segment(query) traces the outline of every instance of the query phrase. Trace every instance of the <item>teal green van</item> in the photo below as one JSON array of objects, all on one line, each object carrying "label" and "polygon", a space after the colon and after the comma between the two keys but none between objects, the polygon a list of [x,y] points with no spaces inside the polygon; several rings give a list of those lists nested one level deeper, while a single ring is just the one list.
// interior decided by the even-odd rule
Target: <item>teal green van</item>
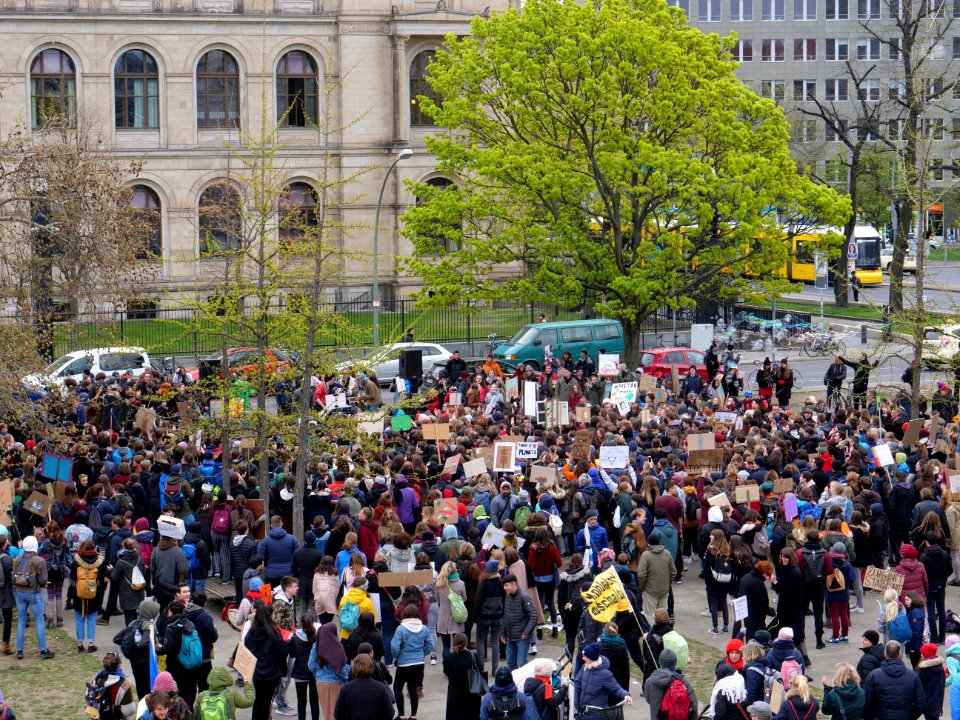
[{"label": "teal green van", "polygon": [[494,354],[496,359],[512,363],[532,365],[538,369],[542,367],[547,348],[558,358],[567,350],[576,361],[581,350],[586,349],[591,358],[596,362],[599,349],[604,349],[607,353],[622,354],[624,350],[624,335],[622,326],[618,321],[603,319],[543,323],[526,325],[503,345],[497,348]]}]

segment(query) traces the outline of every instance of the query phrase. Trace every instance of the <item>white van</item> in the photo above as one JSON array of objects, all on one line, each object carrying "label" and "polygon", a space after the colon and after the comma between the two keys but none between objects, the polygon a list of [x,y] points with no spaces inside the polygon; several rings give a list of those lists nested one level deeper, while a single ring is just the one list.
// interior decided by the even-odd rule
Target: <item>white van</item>
[{"label": "white van", "polygon": [[151,367],[149,356],[145,349],[137,347],[109,347],[75,351],[62,356],[49,365],[42,373],[24,377],[22,381],[24,385],[38,387],[53,384],[62,385],[68,377],[79,381],[87,370],[95,377],[100,371],[108,375],[115,373],[122,375],[128,372],[135,376],[140,376]]}]

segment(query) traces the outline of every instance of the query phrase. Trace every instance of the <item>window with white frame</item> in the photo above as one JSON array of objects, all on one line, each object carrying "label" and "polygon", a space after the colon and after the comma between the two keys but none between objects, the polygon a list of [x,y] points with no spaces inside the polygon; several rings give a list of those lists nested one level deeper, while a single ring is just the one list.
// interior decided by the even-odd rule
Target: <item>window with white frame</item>
[{"label": "window with white frame", "polygon": [[944,168],[942,159],[933,159],[930,164],[930,176],[933,181],[943,181],[944,177]]},{"label": "window with white frame", "polygon": [[761,82],[761,96],[779,102],[783,102],[785,95],[785,80],[765,80]]},{"label": "window with white frame", "polygon": [[849,13],[848,0],[826,0],[825,7],[825,16],[827,20],[847,20]]},{"label": "window with white frame", "polygon": [[888,38],[887,49],[888,47],[888,59],[899,61],[903,59],[900,51],[900,45],[899,38],[893,37]]},{"label": "window with white frame", "polygon": [[813,118],[804,118],[799,123],[798,129],[801,143],[813,143],[818,141],[820,136],[820,121]]},{"label": "window with white frame", "polygon": [[749,21],[753,21],[753,0],[730,0],[730,20],[736,22]]},{"label": "window with white frame", "polygon": [[928,140],[939,141],[944,140],[945,135],[944,118],[926,118],[921,120],[921,133],[922,137]]},{"label": "window with white frame", "polygon": [[858,99],[870,102],[878,102],[880,99],[880,81],[875,79],[861,80],[858,84]]},{"label": "window with white frame", "polygon": [[806,39],[794,39],[794,61],[816,61],[816,39],[812,38]]},{"label": "window with white frame", "polygon": [[776,21],[785,19],[785,0],[761,0],[762,9],[761,18],[764,21]]},{"label": "window with white frame", "polygon": [[816,4],[817,0],[794,0],[794,20],[798,20],[809,21],[816,20],[817,11],[816,10]]},{"label": "window with white frame", "polygon": [[739,39],[734,45],[731,51],[732,57],[739,62],[749,62],[753,61],[752,39]]},{"label": "window with white frame", "polygon": [[698,0],[698,22],[719,22],[721,18],[720,0]]},{"label": "window with white frame", "polygon": [[825,41],[825,59],[828,61],[845,61],[849,59],[849,43],[847,38],[827,38]]},{"label": "window with white frame", "polygon": [[857,0],[857,13],[859,21],[860,20],[880,19],[880,0]]},{"label": "window with white frame", "polygon": [[812,101],[816,99],[816,80],[793,80],[793,99],[797,102],[801,102]]},{"label": "window with white frame", "polygon": [[895,141],[903,139],[903,128],[904,126],[901,120],[895,119],[887,122],[888,134],[888,139]]},{"label": "window with white frame", "polygon": [[669,0],[668,5],[682,9],[689,19],[690,15],[689,0]]},{"label": "window with white frame", "polygon": [[825,140],[828,142],[840,142],[846,134],[847,130],[847,122],[839,119],[838,121],[825,123]]},{"label": "window with white frame", "polygon": [[859,38],[857,41],[857,60],[880,60],[880,40],[877,38]]},{"label": "window with white frame", "polygon": [[849,99],[848,88],[848,80],[844,78],[839,79],[828,79],[824,81],[824,90],[825,100],[830,102],[841,101],[846,101]]},{"label": "window with white frame", "polygon": [[906,86],[904,81],[892,78],[888,80],[888,99],[895,101],[903,101],[906,96]]},{"label": "window with white frame", "polygon": [[761,62],[784,62],[784,39],[763,39],[761,42]]}]

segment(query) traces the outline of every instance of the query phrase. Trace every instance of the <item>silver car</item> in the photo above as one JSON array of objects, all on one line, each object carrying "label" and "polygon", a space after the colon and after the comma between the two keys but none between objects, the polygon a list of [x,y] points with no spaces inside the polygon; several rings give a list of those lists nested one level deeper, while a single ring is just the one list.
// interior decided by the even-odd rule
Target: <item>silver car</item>
[{"label": "silver car", "polygon": [[354,361],[349,361],[338,366],[338,370],[347,370],[355,367],[371,369],[376,375],[378,384],[385,388],[393,384],[399,373],[399,355],[402,350],[420,350],[422,354],[423,377],[429,376],[436,362],[446,362],[453,352],[438,344],[417,342],[395,343],[373,351],[362,360]]}]

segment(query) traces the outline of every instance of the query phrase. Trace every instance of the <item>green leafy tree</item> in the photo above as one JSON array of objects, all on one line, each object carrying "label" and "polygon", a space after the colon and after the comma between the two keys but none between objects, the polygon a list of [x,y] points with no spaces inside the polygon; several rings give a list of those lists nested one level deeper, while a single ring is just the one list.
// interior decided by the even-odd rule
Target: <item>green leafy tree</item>
[{"label": "green leafy tree", "polygon": [[532,0],[520,11],[474,20],[470,37],[448,37],[446,47],[429,67],[430,84],[442,103],[421,96],[419,103],[441,129],[426,141],[441,170],[459,182],[445,189],[414,185],[419,203],[405,215],[404,231],[416,250],[407,267],[424,281],[423,303],[436,305],[494,299],[539,300],[572,307],[585,299],[625,324],[628,360],[637,361],[641,322],[661,307],[692,305],[700,298],[760,297],[787,287],[779,272],[787,259],[786,226],[791,223],[843,224],[849,204],[832,190],[799,175],[788,151],[788,126],[774,102],[759,98],[737,79],[728,51],[731,42],[686,26],[682,12],[659,0],[615,0],[581,5],[573,0]]}]

